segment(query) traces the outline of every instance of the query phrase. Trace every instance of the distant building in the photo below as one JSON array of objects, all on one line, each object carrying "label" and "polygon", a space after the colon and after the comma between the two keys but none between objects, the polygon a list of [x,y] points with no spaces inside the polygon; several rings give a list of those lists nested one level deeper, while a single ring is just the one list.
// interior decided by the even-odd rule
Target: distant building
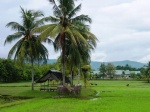
[{"label": "distant building", "polygon": [[[119,79],[117,78],[121,79],[119,78],[125,78],[126,79],[131,78],[131,74],[136,74],[134,75],[141,74],[141,72],[140,71],[136,71],[124,70],[115,70],[115,73],[114,78]],[[94,75],[98,74],[96,75],[100,75],[100,71],[93,71],[92,74]],[[107,78],[107,75],[106,76]]]},{"label": "distant building", "polygon": [[114,77],[117,78],[126,78],[126,79],[130,78],[130,71],[128,70],[114,70],[116,71]]}]

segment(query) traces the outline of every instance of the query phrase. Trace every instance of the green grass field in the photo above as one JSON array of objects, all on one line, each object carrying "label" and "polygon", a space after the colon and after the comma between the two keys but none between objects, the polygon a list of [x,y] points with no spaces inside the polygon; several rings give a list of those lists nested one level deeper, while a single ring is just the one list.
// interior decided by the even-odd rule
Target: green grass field
[{"label": "green grass field", "polygon": [[[16,83],[0,84],[0,94],[5,95],[11,95],[10,98],[5,99],[1,97],[0,100],[0,112],[63,112],[61,111],[70,112],[149,112],[150,110],[150,84],[146,83],[142,81],[124,81],[108,80],[102,81],[104,80],[99,80],[95,81],[90,81],[91,83],[95,83],[99,85],[94,85],[85,90],[84,87],[80,97],[76,96],[75,97],[67,96],[63,98],[54,98],[54,96],[58,96],[56,92],[51,92],[39,91],[39,85],[37,85],[36,84],[35,91],[31,91],[30,82],[24,83]],[[96,95],[93,95],[94,91],[93,90],[97,91]],[[130,84],[127,88],[126,84]]]}]

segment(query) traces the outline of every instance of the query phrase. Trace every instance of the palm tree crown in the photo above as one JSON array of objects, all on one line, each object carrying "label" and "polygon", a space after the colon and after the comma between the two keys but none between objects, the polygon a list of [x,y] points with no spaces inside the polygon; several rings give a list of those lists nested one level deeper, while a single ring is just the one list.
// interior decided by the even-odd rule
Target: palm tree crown
[{"label": "palm tree crown", "polygon": [[[8,35],[6,39],[4,44],[9,43],[17,39],[19,39],[17,43],[12,47],[8,55],[8,58],[11,58],[13,56],[14,52],[15,54],[14,58],[17,59],[30,56],[32,55],[33,58],[37,57],[37,53],[38,54],[42,56],[43,56],[43,53],[47,54],[44,56],[47,56],[48,55],[48,51],[46,49],[40,42],[40,40],[38,40],[38,35],[36,35],[33,33],[33,29],[37,27],[42,24],[44,20],[38,20],[39,17],[43,16],[43,13],[39,11],[27,10],[26,11],[22,8],[21,7],[21,11],[22,17],[21,15],[22,20],[22,24],[20,24],[16,22],[10,22],[5,26],[10,27],[11,27],[11,29],[16,31],[18,31],[13,34],[9,35]],[[39,49],[36,49],[35,51],[35,46],[39,47]],[[45,52],[44,52],[40,49],[44,49]],[[41,50],[41,54],[40,52]],[[47,57],[43,57],[45,58]],[[29,59],[28,57],[27,59]],[[40,44],[42,45],[39,45]]]}]

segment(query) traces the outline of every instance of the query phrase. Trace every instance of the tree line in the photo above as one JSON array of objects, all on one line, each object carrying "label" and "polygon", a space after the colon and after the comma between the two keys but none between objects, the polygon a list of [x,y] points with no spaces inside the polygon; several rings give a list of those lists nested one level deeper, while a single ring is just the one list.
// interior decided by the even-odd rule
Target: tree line
[{"label": "tree line", "polygon": [[[12,60],[8,59],[4,59],[0,58],[0,82],[13,82],[26,81],[30,81],[32,78],[32,70],[31,72],[32,67],[30,63],[26,62],[25,64],[21,66]],[[81,71],[81,75],[84,79],[85,84],[86,83],[86,79],[91,79],[91,77],[95,77],[95,79],[102,77],[103,79],[107,73],[110,77],[111,78],[115,74],[115,70],[117,70],[117,66],[116,68],[112,63],[110,63],[106,65],[103,62],[100,66],[99,71],[101,72],[98,74],[92,74],[92,70],[90,66],[89,67],[85,66],[82,67],[82,69],[91,71],[89,74],[89,72],[85,73]],[[47,71],[51,69],[58,70],[60,71],[61,70],[61,66],[59,58],[55,63],[51,64],[46,64],[44,61],[39,65],[37,62],[34,67],[35,81],[47,73]],[[139,74],[133,74],[135,73],[130,74],[131,76],[131,78],[141,80],[147,80],[147,82],[150,82],[150,61],[145,67],[139,68],[137,69],[139,69],[141,73]],[[72,77],[76,76],[77,79],[78,70],[77,68],[72,74]],[[66,70],[66,74],[67,74],[69,78],[71,76],[68,74],[71,74],[68,66]],[[123,77],[123,72],[122,75]]]},{"label": "tree line", "polygon": [[[13,82],[26,81],[30,81],[32,79],[32,75],[30,74],[32,74],[31,69],[32,69],[31,64],[27,63],[25,63],[25,64],[21,66],[14,62],[14,60],[6,59],[1,59],[0,57],[0,82]],[[59,70],[59,65],[55,63],[53,64],[43,64],[39,66],[37,63],[34,67],[35,81],[45,74],[49,69],[55,69]]]}]

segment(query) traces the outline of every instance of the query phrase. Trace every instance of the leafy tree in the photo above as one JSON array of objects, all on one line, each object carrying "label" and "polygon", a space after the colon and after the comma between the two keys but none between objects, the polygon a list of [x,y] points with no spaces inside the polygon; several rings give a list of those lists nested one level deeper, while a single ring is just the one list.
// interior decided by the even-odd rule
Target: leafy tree
[{"label": "leafy tree", "polygon": [[[18,41],[11,49],[9,52],[8,57],[9,58],[11,58],[14,54],[14,59],[15,59],[22,63],[26,61],[27,61],[31,62],[32,66],[32,90],[34,90],[34,69],[33,65],[35,61],[38,61],[42,59],[46,60],[48,56],[48,52],[47,50],[41,42],[37,34],[36,36],[33,32],[33,29],[37,27],[42,24],[43,24],[44,19],[38,20],[38,18],[43,16],[43,13],[41,11],[25,10],[22,7],[21,10],[21,15],[22,23],[20,24],[16,22],[11,22],[6,25],[7,27],[11,27],[11,29],[16,31],[18,31],[11,35],[8,35],[4,43],[11,42],[14,40],[19,39]],[[22,38],[20,39],[18,38]]]},{"label": "leafy tree", "polygon": [[125,71],[122,71],[122,78],[125,78]]},{"label": "leafy tree", "polygon": [[118,65],[117,67],[116,65],[116,70],[124,70],[124,66],[122,66]]},{"label": "leafy tree", "polygon": [[129,66],[131,65],[126,64],[125,66],[119,66],[121,65],[116,66],[116,70],[128,70],[135,71],[140,70],[140,68],[136,68]]},{"label": "leafy tree", "polygon": [[134,72],[130,74],[131,76],[131,78],[135,79],[136,78],[136,74]]},{"label": "leafy tree", "polygon": [[140,69],[142,79],[143,78],[146,76],[146,67],[145,69],[144,67]]},{"label": "leafy tree", "polygon": [[100,66],[99,70],[101,75],[103,78],[103,80],[105,76],[107,71],[106,68],[106,66],[103,62]]},{"label": "leafy tree", "polygon": [[131,70],[131,66],[127,64],[126,64],[124,68],[124,70]]},{"label": "leafy tree", "polygon": [[[13,61],[14,60],[6,59],[1,59],[0,57],[0,82],[13,82],[24,81],[28,81],[32,79],[31,75],[32,73],[31,69],[30,71],[31,65],[32,64],[25,63],[24,66],[20,66]],[[48,70],[53,69],[58,70],[60,69],[57,69],[58,64],[56,63],[52,63],[54,64],[45,64],[38,66],[39,65],[34,65],[34,68],[35,80],[39,79],[41,77],[46,74]]]},{"label": "leafy tree", "polygon": [[115,73],[115,67],[112,63],[108,63],[106,67],[107,72],[107,76],[108,74],[110,78],[113,78]]},{"label": "leafy tree", "polygon": [[137,73],[139,74],[136,74],[137,79],[141,80],[143,77],[141,73]]},{"label": "leafy tree", "polygon": [[0,59],[0,81],[5,82],[15,82],[22,79],[22,73],[21,69],[20,69],[16,66],[12,60],[6,59],[8,60],[4,59]]}]

